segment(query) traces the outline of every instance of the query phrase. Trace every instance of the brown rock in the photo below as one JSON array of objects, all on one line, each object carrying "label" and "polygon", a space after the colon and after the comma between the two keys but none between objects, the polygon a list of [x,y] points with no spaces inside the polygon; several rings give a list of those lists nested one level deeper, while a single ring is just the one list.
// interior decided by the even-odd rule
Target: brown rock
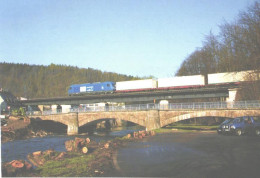
[{"label": "brown rock", "polygon": [[109,143],[106,143],[104,146],[104,148],[108,149],[109,147]]},{"label": "brown rock", "polygon": [[10,165],[17,160],[14,160],[8,163]]},{"label": "brown rock", "polygon": [[23,168],[24,167],[24,163],[20,162],[22,161],[15,160],[13,161],[12,161],[11,165],[13,166],[11,167],[18,168]]},{"label": "brown rock", "polygon": [[54,155],[54,150],[50,149],[48,150],[47,150],[43,153],[50,156],[52,156]]},{"label": "brown rock", "polygon": [[74,141],[73,140],[69,140],[65,142],[65,146],[66,150],[70,152],[73,151],[74,145]]},{"label": "brown rock", "polygon": [[34,157],[35,156],[40,156],[42,153],[42,151],[37,151],[32,153]]},{"label": "brown rock", "polygon": [[138,132],[134,132],[134,138],[138,138],[138,134],[139,136]]},{"label": "brown rock", "polygon": [[64,157],[68,154],[66,152],[62,152],[54,159],[56,160],[60,160],[64,159]]},{"label": "brown rock", "polygon": [[86,138],[86,143],[89,144],[91,140],[88,138]]},{"label": "brown rock", "polygon": [[25,160],[25,164],[24,162],[26,169],[27,170],[31,170],[32,169],[32,165],[26,161]]},{"label": "brown rock", "polygon": [[85,139],[76,137],[75,140],[75,149],[80,149],[83,145],[84,147],[84,145],[86,141]]}]

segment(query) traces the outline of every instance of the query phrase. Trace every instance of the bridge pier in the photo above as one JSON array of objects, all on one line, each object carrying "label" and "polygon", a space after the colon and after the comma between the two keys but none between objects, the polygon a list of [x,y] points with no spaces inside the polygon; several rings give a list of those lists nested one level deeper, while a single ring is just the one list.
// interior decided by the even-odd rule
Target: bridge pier
[{"label": "bridge pier", "polygon": [[153,130],[156,129],[161,128],[160,123],[160,119],[159,110],[150,110],[147,112],[147,116],[145,120],[146,130],[147,131]]},{"label": "bridge pier", "polygon": [[73,117],[68,118],[69,120],[68,124],[67,125],[67,135],[74,135],[78,134],[78,130],[79,126],[78,121],[78,113],[73,113]]}]

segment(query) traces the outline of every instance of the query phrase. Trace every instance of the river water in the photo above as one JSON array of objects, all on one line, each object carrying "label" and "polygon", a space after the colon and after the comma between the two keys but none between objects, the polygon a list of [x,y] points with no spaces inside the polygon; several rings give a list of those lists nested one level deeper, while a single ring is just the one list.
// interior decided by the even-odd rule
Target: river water
[{"label": "river water", "polygon": [[[244,136],[242,137],[217,135],[216,132],[178,132],[174,133],[160,134],[151,137],[147,137],[137,142],[129,142],[126,147],[121,148],[117,151],[116,158],[114,162],[116,169],[103,176],[118,177],[259,177],[260,173],[259,167],[260,163],[260,137],[254,137]],[[74,139],[75,136],[49,136],[42,138],[35,138],[10,142],[2,144],[2,161],[10,161],[14,159],[26,159],[27,154],[40,150],[44,151],[48,149],[52,148],[58,151],[65,151],[64,142],[67,140]],[[106,135],[101,135],[95,134],[89,138],[97,141],[113,139],[116,136],[123,136],[135,130],[128,129],[123,131],[113,131]],[[76,137],[87,137],[80,135]]]},{"label": "river water", "polygon": [[30,138],[31,139],[21,140],[17,140],[9,142],[3,143],[1,145],[1,156],[2,162],[6,162],[20,159],[25,160],[28,158],[26,158],[28,154],[37,151],[44,151],[49,149],[53,149],[57,151],[66,151],[65,146],[65,141],[69,140],[73,140],[76,137],[84,138],[88,137],[92,140],[94,140],[98,142],[102,140],[107,141],[105,140],[110,140],[116,137],[121,137],[138,130],[144,129],[141,127],[136,126],[138,127],[129,127],[124,130],[116,131],[112,131],[107,133],[101,132],[100,133],[94,132],[94,134],[90,136],[86,135],[66,136],[68,135],[52,135],[44,137]]}]

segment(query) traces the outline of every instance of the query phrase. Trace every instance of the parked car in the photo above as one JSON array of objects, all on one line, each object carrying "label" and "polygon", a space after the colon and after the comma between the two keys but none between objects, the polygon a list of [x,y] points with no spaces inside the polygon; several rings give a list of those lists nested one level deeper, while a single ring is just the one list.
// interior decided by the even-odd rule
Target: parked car
[{"label": "parked car", "polygon": [[230,119],[232,118],[228,119],[221,123],[219,127],[217,129],[218,134],[226,134],[224,133],[231,131],[229,130],[230,126],[229,128],[229,123],[230,123],[235,119]]},{"label": "parked car", "polygon": [[224,127],[226,133],[237,134],[235,135],[240,136],[244,134],[254,134],[258,136],[260,136],[260,117],[256,116],[245,116],[241,117],[238,117],[236,118],[232,121],[227,124],[226,124],[221,127]]}]

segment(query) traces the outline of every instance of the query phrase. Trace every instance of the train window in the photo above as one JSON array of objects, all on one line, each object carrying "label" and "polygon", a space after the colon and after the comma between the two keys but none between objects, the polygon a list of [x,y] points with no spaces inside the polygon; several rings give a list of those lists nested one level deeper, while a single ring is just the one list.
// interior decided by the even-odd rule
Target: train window
[{"label": "train window", "polygon": [[110,87],[110,84],[107,84],[107,87]]}]

